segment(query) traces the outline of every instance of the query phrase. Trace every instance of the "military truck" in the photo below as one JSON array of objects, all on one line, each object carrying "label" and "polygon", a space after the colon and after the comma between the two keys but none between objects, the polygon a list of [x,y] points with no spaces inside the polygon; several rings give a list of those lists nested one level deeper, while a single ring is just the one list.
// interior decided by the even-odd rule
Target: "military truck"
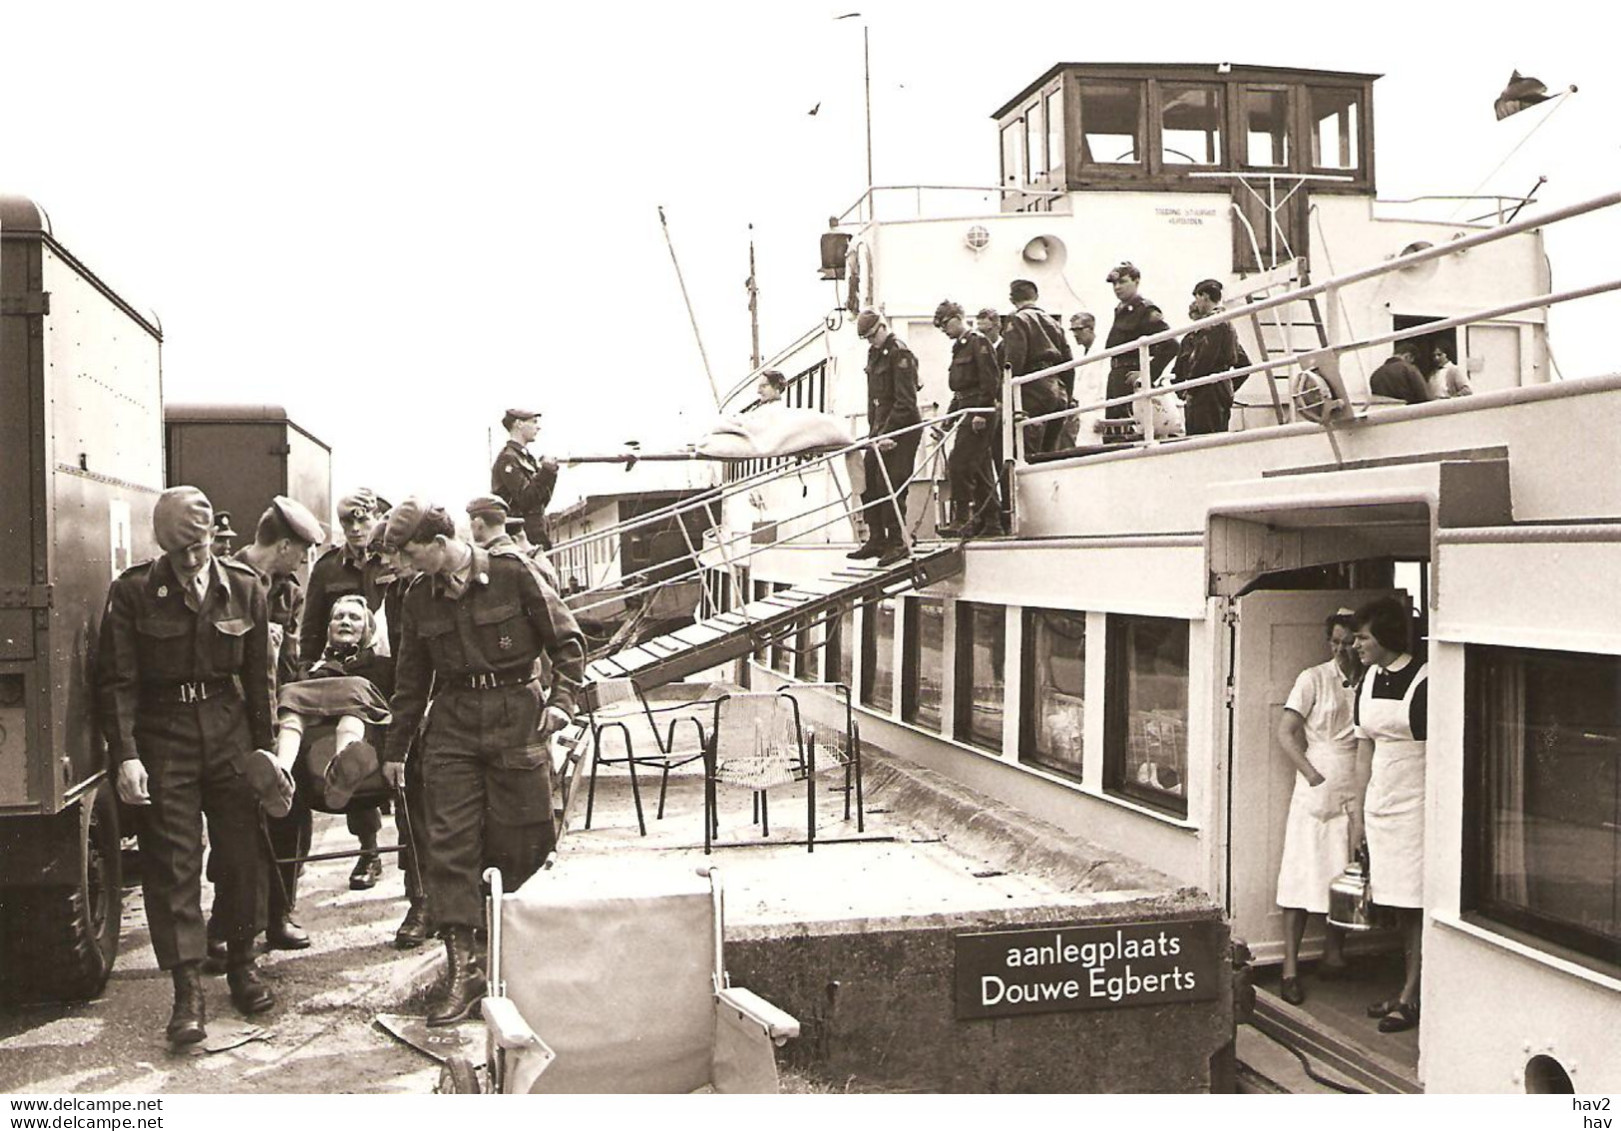
[{"label": "military truck", "polygon": [[94,708],[90,671],[109,583],[125,567],[154,555],[149,515],[164,482],[161,329],[155,317],[137,310],[56,240],[44,210],[24,198],[0,196],[0,997],[11,1000],[86,998],[99,992],[111,971],[118,945],[121,907],[120,818]]}]

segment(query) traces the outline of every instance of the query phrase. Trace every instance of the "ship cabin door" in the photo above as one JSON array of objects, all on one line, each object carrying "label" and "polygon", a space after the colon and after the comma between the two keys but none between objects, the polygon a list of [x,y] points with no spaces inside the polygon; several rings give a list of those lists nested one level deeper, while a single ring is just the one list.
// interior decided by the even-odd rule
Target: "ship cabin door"
[{"label": "ship cabin door", "polygon": [[[1232,697],[1227,889],[1232,932],[1248,944],[1258,965],[1281,961],[1283,950],[1283,915],[1274,901],[1284,833],[1296,772],[1275,736],[1288,696],[1300,671],[1330,659],[1324,628],[1324,620],[1341,608],[1353,608],[1388,593],[1384,590],[1259,590],[1237,598],[1231,628]],[[1321,924],[1315,920],[1302,945],[1302,956],[1318,954],[1322,938]]]}]

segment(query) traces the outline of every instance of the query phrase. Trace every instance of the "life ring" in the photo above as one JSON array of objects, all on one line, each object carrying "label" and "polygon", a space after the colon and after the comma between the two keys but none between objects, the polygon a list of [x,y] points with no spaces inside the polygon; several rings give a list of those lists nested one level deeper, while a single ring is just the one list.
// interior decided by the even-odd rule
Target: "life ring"
[{"label": "life ring", "polygon": [[1349,416],[1351,411],[1350,399],[1341,378],[1332,366],[1305,368],[1292,377],[1290,383],[1290,395],[1297,416],[1319,424],[1326,424]]}]

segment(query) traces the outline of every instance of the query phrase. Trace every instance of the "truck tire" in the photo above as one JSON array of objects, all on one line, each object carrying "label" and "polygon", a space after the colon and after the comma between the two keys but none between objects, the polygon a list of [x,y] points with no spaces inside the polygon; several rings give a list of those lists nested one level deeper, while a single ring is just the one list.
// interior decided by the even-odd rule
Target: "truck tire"
[{"label": "truck tire", "polygon": [[116,802],[112,785],[105,783],[98,788],[90,806],[78,882],[71,886],[19,887],[0,890],[0,998],[10,1002],[86,1000],[100,993],[115,962],[121,925],[122,873]]}]

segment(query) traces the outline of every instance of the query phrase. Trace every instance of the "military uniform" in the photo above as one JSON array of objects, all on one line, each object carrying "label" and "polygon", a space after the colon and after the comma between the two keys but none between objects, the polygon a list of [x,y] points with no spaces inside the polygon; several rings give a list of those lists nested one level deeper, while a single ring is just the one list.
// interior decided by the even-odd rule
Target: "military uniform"
[{"label": "military uniform", "polygon": [[[540,584],[533,566],[508,555],[475,548],[460,578],[426,577],[411,585],[404,599],[404,620],[385,761],[403,761],[432,692],[433,710],[422,744],[429,849],[425,879],[434,919],[441,926],[470,928],[482,922],[480,879],[485,864],[499,866],[508,889],[515,889],[541,865],[555,843],[547,750],[537,730],[544,707],[557,706],[571,717],[584,672],[584,640],[574,619],[557,595]],[[541,655],[550,655],[554,673],[549,695],[544,699],[534,670]]]},{"label": "military uniform", "polygon": [[[1060,323],[1032,303],[1018,308],[1009,319],[1004,331],[1007,362],[1016,378],[1074,359]],[[1020,386],[1020,404],[1026,414],[1033,417],[1064,410],[1072,400],[1074,372],[1070,371]],[[1054,450],[1065,425],[1064,419],[1026,428],[1025,444],[1027,455]]]},{"label": "military uniform", "polygon": [[[1219,373],[1248,362],[1243,356],[1231,323],[1222,324],[1191,331],[1184,336],[1178,354],[1173,383],[1179,383]],[[1229,380],[1186,390],[1186,435],[1222,433],[1228,431],[1234,395],[1233,382]]]},{"label": "military uniform", "polygon": [[541,465],[524,445],[509,439],[499,454],[492,468],[491,483],[492,492],[506,502],[511,514],[524,518],[526,532],[532,543],[548,550],[551,546],[545,515],[557,481],[557,470]]},{"label": "military uniform", "polygon": [[312,662],[320,657],[325,649],[331,608],[339,597],[358,594],[365,597],[369,609],[375,613],[382,604],[382,589],[377,580],[382,568],[380,562],[365,551],[355,552],[344,542],[322,553],[310,569],[300,633],[299,653],[303,662]]},{"label": "military uniform", "polygon": [[[916,397],[920,386],[916,356],[891,332],[881,346],[870,346],[866,365],[869,432],[872,437],[922,422]],[[912,475],[921,429],[914,429],[893,439],[895,447],[881,453],[872,445],[864,453],[865,486],[861,495],[873,543],[901,545],[907,498],[902,484]],[[893,508],[887,500],[891,488],[898,492]]]},{"label": "military uniform", "polygon": [[206,817],[217,879],[214,912],[226,941],[246,945],[265,927],[266,872],[259,833],[259,802],[241,768],[242,754],[271,747],[274,698],[266,585],[255,571],[234,560],[212,559],[202,575],[207,581],[202,596],[179,579],[166,557],[126,570],[112,585],[101,629],[98,681],[110,759],[116,765],[139,757],[147,772],[151,804],[139,829],[143,893],[151,938],[160,968],[168,970],[205,957],[205,929],[200,906],[202,817]]},{"label": "military uniform", "polygon": [[[1160,309],[1153,301],[1139,294],[1118,304],[1106,342],[1106,348],[1111,348],[1170,329]],[[1139,370],[1139,355],[1134,351],[1111,357],[1106,394],[1109,399],[1131,395],[1135,390],[1135,375]],[[1150,383],[1156,380],[1178,355],[1177,341],[1169,338],[1150,347]],[[1133,415],[1131,403],[1108,406],[1106,417],[1116,419],[1130,419]]]},{"label": "military uniform", "polygon": [[[995,415],[968,416],[961,419],[947,464],[957,527],[962,534],[970,532],[962,527],[971,521],[980,527],[999,524],[995,490],[1000,444]],[[948,384],[953,394],[949,411],[975,407],[996,407],[1000,391],[1000,375],[992,343],[978,330],[966,330],[953,342]],[[983,421],[978,432],[974,427],[975,420]]]}]

